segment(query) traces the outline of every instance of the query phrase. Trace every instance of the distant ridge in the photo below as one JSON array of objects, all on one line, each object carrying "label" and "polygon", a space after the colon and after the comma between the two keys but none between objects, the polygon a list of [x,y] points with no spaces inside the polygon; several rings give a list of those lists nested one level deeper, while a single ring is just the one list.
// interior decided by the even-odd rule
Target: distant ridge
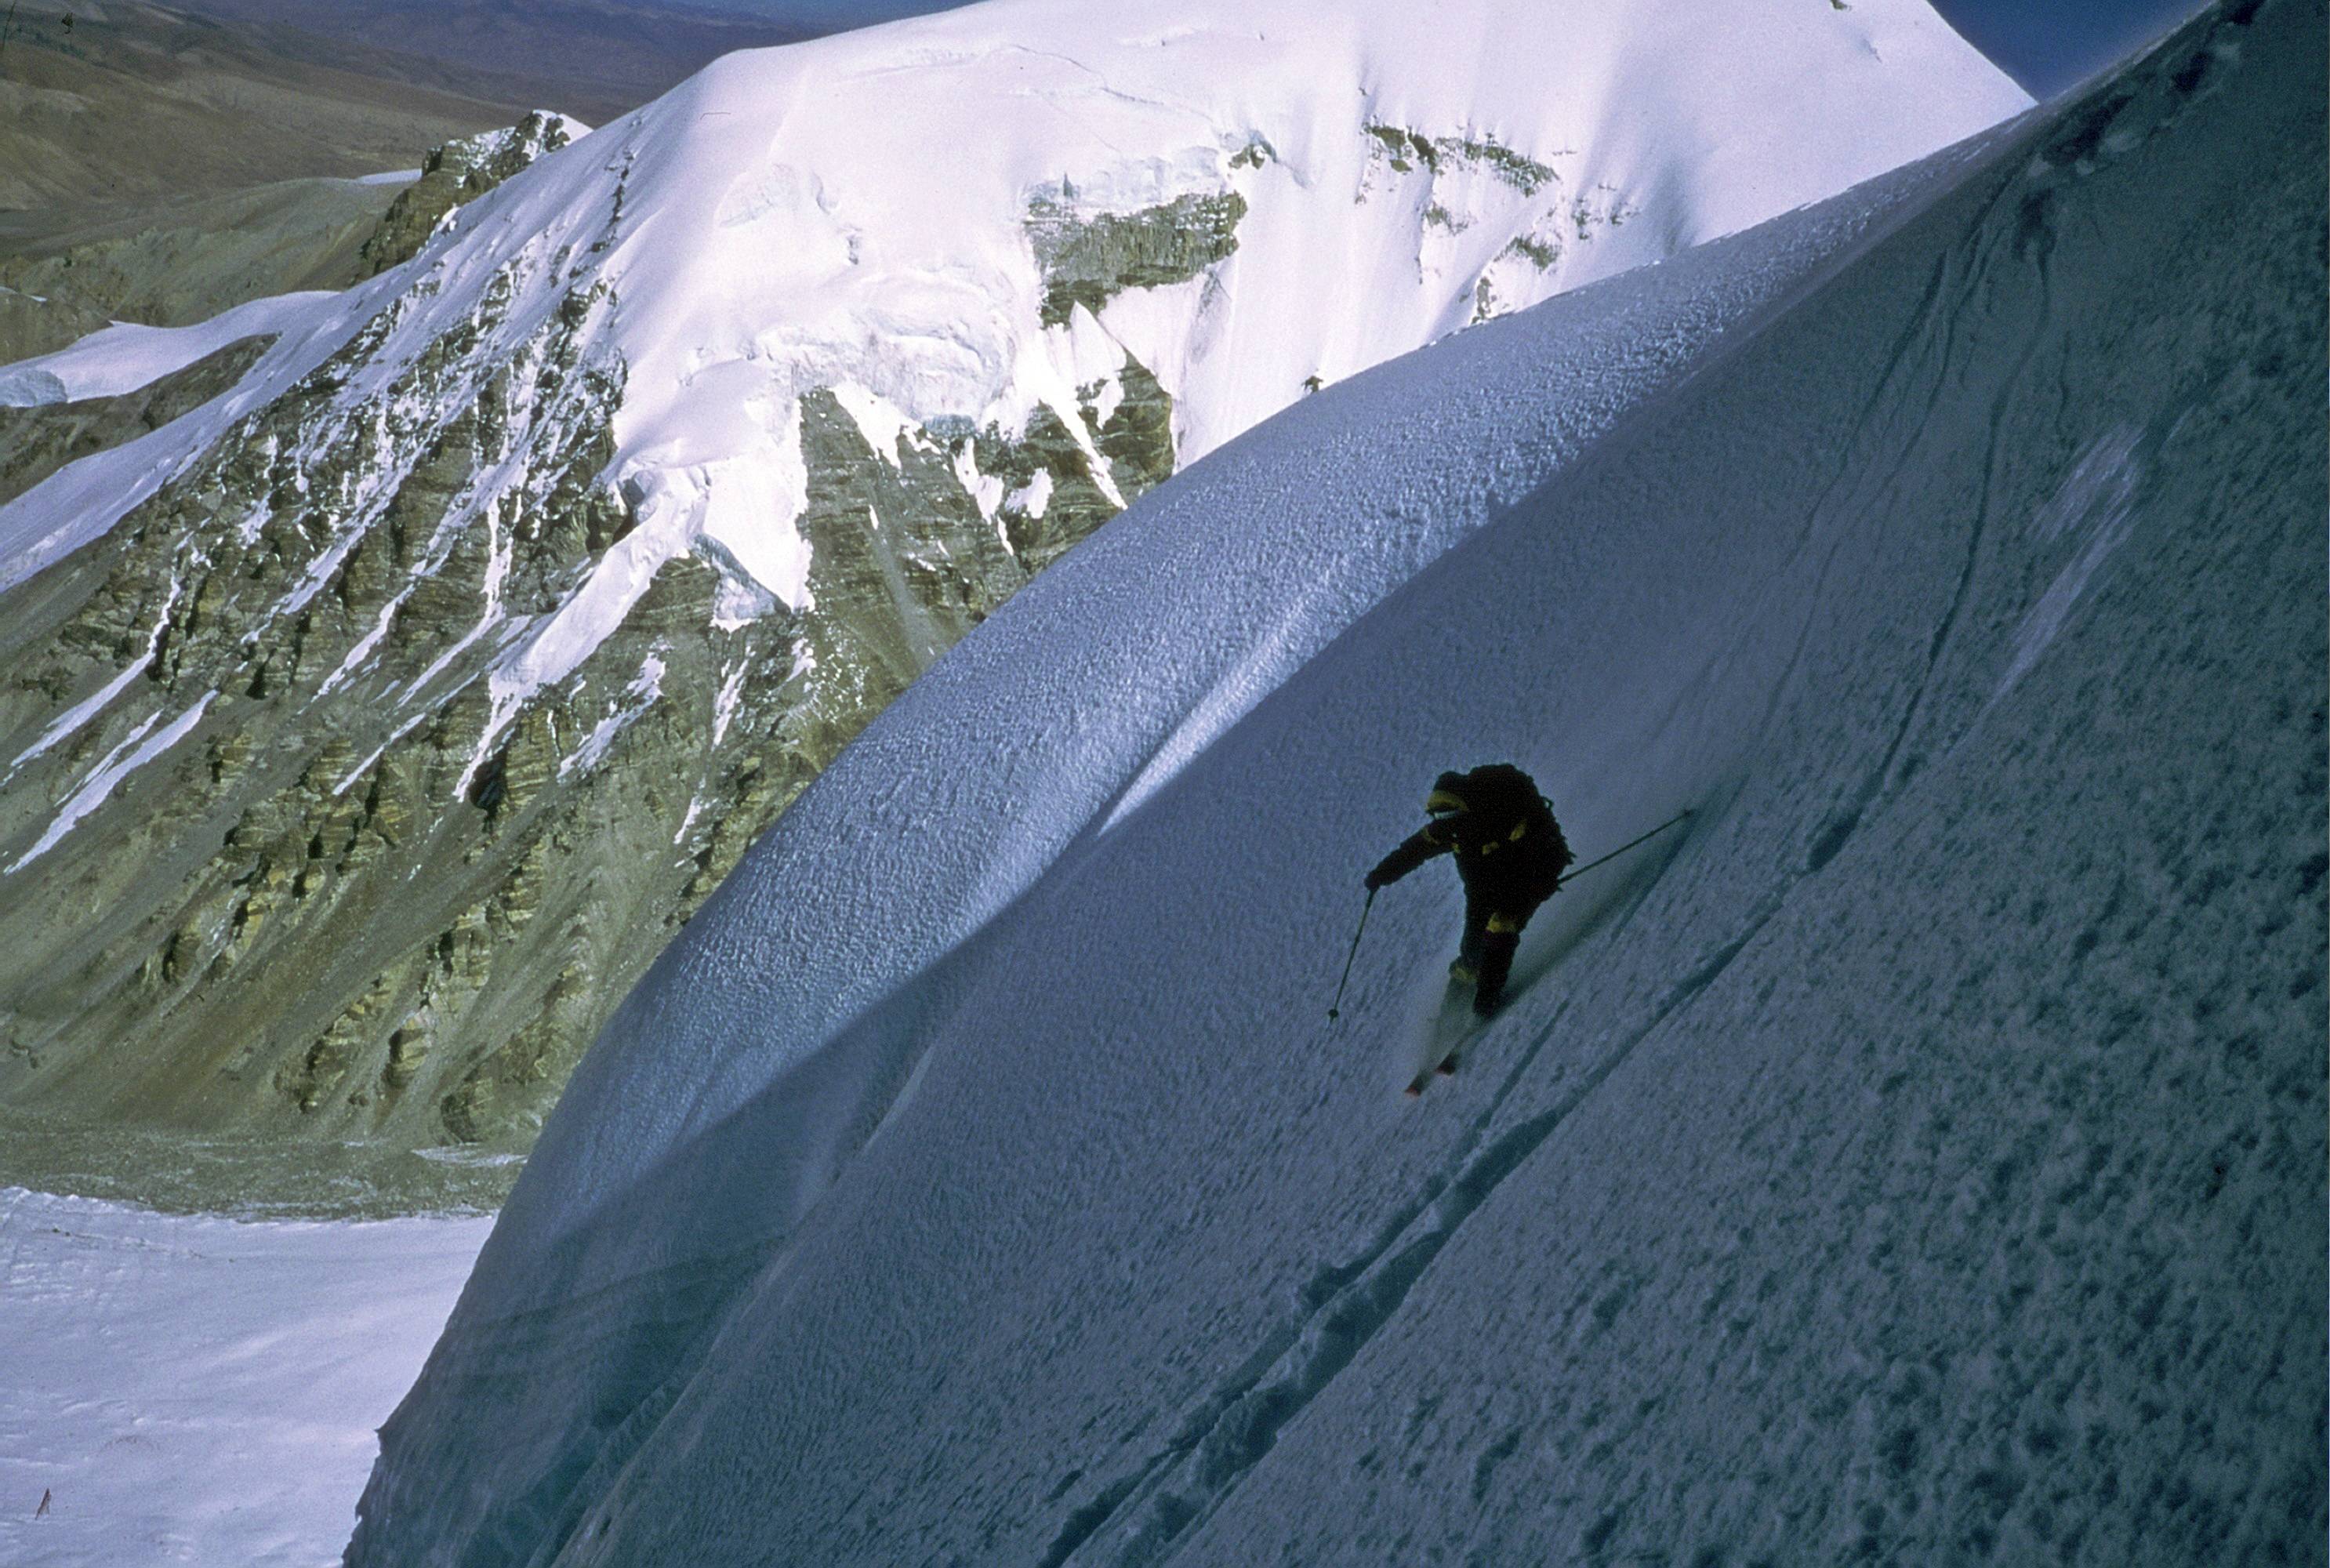
[{"label": "distant ridge", "polygon": [[207,16],[295,29],[343,49],[389,52],[403,59],[429,61],[441,79],[472,93],[496,83],[495,98],[557,109],[599,124],[654,98],[722,53],[802,41],[851,25],[838,19],[824,23],[772,22],[743,6],[725,10],[666,0],[184,0],[184,9]]}]

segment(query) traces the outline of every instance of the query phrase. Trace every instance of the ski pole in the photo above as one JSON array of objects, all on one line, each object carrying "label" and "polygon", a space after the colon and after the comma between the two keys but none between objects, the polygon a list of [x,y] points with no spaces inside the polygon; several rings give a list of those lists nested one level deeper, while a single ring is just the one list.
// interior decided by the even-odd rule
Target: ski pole
[{"label": "ski pole", "polygon": [[1370,888],[1368,893],[1360,918],[1332,1004],[1328,1014],[1329,1020],[1333,1021],[1339,1018],[1340,1000],[1348,979],[1377,890]]},{"label": "ski pole", "polygon": [[1557,889],[1587,871],[1624,854],[1692,815],[1692,808],[1686,808],[1674,817],[1615,849],[1565,874],[1556,883]]}]

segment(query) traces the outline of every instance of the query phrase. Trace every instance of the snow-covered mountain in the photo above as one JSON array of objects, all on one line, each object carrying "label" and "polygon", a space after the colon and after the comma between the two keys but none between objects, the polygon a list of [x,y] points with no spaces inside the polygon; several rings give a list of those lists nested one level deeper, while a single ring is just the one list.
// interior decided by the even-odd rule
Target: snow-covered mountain
[{"label": "snow-covered mountain", "polygon": [[[2324,7],[2315,0],[2243,0],[2070,100],[1834,201],[1441,343],[1291,409],[1133,506],[945,657],[804,793],[623,1005],[557,1109],[421,1381],[386,1431],[352,1563],[2322,1562],[2325,1235]],[[1455,933],[1454,879],[1420,874],[1378,898],[1338,1025],[1326,1013],[1368,864],[1407,831],[1435,772],[1501,757],[1530,767],[1588,857],[1690,805],[1691,824],[1565,891],[1524,941],[1521,991],[1446,1084],[1401,1099]]]},{"label": "snow-covered mountain", "polygon": [[109,397],[109,424],[161,428],[54,471],[0,510],[0,1096],[80,1114],[523,1147],[584,1041],[757,833],[867,719],[1029,577],[1131,500],[1265,416],[1395,354],[1825,195],[1994,122],[2025,99],[1916,0],[1644,0],[1554,7],[1526,0],[1184,0],[1167,8],[1011,0],[801,46],[734,56],[450,214],[416,258],[345,294],[289,298],[126,349],[110,335],[7,373],[8,399],[52,421],[43,450],[87,450],[81,401]]}]

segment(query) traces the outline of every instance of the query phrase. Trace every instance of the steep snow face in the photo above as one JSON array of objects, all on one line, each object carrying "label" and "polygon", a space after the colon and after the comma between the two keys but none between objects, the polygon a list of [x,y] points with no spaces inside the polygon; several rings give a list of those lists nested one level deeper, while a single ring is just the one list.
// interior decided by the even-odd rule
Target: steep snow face
[{"label": "steep snow face", "polygon": [[[448,151],[389,225],[421,252],[343,296],[286,302],[220,327],[91,344],[0,387],[18,402],[133,393],[137,377],[181,365],[206,389],[220,333],[250,332],[231,388],[140,439],[59,468],[0,511],[0,1100],[52,1112],[334,1138],[526,1147],[573,1063],[656,951],[837,749],[966,630],[1125,505],[1253,422],[1395,353],[1833,193],[2022,108],[2022,96],[1912,0],[1825,8],[1814,0],[1644,0],[1557,9],[1529,0],[1179,0],[1166,9],[1014,0],[717,63],[658,102],[562,147],[573,128],[536,118],[517,137]],[[87,410],[42,412],[42,459],[62,458]],[[539,161],[440,220],[443,203],[540,152]]]},{"label": "steep snow face", "polygon": [[[944,959],[1010,906],[1075,843],[1144,798],[1425,562],[1514,504],[1692,373],[1729,326],[1749,330],[1856,243],[1927,194],[1971,154],[1962,151],[1636,276],[1451,338],[1402,368],[1334,389],[1212,457],[1061,562],[923,678],[854,749],[833,784],[804,795],[762,852],[762,872],[713,906],[568,1093],[567,1110],[503,1217],[498,1236],[524,1261],[486,1270],[426,1397],[450,1416],[486,1367],[523,1363],[529,1315],[592,1292],[582,1332],[613,1348],[553,1378],[497,1389],[509,1422],[487,1461],[432,1415],[407,1425],[372,1505],[391,1562],[428,1535],[487,1561],[564,1537],[592,1495],[574,1478],[628,1454],[748,1276],[884,1116],[923,1048],[918,1029],[894,1027],[885,996],[943,993]],[[447,1504],[425,1453],[482,1469],[467,1503]],[[675,1034],[724,1043],[674,1076],[660,1049]]]},{"label": "steep snow face", "polygon": [[[2319,6],[2289,0],[2213,14],[2084,97],[1871,190],[1467,335],[1324,394],[1218,452],[1073,554],[942,661],[810,788],[624,1005],[562,1102],[421,1383],[387,1430],[352,1562],[1246,1562],[2321,1559],[2324,1216],[2323,35]],[[1369,864],[1404,833],[1436,771],[1502,756],[1530,768],[1589,857],[1689,804],[1691,825],[1563,893],[1523,944],[1520,992],[1447,1085],[1402,1101],[1456,926],[1456,889],[1433,867],[1379,898],[1338,1025],[1324,1012]]]}]

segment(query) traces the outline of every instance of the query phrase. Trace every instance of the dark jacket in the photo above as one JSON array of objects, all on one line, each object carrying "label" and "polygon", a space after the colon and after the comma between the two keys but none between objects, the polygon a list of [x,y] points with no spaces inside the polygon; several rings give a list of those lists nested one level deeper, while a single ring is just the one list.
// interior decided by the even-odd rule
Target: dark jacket
[{"label": "dark jacket", "polygon": [[1435,818],[1397,847],[1369,873],[1365,883],[1370,891],[1399,879],[1435,855],[1453,853],[1471,904],[1485,912],[1523,919],[1551,894],[1573,858],[1550,809],[1528,775],[1511,765],[1500,763],[1440,776],[1426,804]]}]

